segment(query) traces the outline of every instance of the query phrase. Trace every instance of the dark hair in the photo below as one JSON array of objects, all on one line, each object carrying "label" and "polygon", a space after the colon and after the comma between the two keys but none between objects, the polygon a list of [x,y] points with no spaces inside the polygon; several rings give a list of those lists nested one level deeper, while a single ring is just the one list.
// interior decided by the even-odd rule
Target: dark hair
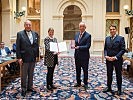
[{"label": "dark hair", "polygon": [[54,30],[51,26],[48,30],[48,33],[50,31],[54,31]]},{"label": "dark hair", "polygon": [[111,24],[109,28],[111,27],[115,27],[116,30],[117,28],[117,26],[113,24]]}]

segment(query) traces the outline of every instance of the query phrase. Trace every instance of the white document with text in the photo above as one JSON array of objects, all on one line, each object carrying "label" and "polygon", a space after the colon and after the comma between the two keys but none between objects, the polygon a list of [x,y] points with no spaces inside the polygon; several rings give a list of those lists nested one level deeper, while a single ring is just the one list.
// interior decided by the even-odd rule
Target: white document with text
[{"label": "white document with text", "polygon": [[50,51],[57,52],[63,52],[67,51],[67,49],[66,42],[62,42],[56,43],[54,42],[50,42]]}]

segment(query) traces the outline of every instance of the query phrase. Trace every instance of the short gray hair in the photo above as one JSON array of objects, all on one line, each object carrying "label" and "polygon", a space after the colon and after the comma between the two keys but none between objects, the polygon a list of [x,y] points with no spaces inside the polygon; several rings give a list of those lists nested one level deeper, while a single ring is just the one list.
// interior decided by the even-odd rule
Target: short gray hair
[{"label": "short gray hair", "polygon": [[79,23],[79,26],[82,24],[86,27],[85,21],[84,23],[83,21]]}]

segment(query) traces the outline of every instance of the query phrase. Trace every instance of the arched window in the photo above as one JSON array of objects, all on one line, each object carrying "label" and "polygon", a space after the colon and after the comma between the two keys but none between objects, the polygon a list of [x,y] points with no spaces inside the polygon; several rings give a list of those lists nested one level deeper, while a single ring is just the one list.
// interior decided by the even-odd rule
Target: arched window
[{"label": "arched window", "polygon": [[64,14],[63,25],[64,29],[63,30],[63,39],[66,40],[70,40],[74,39],[75,33],[79,31],[79,22],[81,22],[81,12],[80,8],[74,5],[71,5],[66,8],[65,9],[63,13]]}]

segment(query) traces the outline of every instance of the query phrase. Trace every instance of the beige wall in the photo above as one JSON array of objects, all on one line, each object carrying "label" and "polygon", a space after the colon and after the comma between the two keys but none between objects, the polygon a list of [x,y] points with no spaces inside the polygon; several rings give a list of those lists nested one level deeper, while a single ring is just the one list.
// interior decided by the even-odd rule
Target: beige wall
[{"label": "beige wall", "polygon": [[9,2],[8,0],[2,0],[2,41],[5,42],[6,45],[10,44],[10,37],[11,27],[10,23],[11,19],[11,12]]},{"label": "beige wall", "polygon": [[[41,16],[39,17],[28,17],[27,14],[23,17],[21,17],[21,20],[18,24],[14,18],[15,4],[15,0],[7,0],[3,0],[4,3],[3,8],[3,9],[7,9],[2,11],[2,23],[3,41],[10,45],[10,43],[15,41],[17,32],[23,29],[23,23],[25,19],[40,19],[40,29],[41,45],[43,45],[43,40],[47,35],[47,31],[49,27],[53,27],[55,30],[55,37],[57,37],[58,41],[63,41],[63,12],[66,7],[70,5],[75,5],[79,7],[81,9],[82,13],[82,20],[86,22],[87,27],[86,31],[88,31],[92,36],[92,40],[91,53],[100,52],[103,50],[103,47],[105,36],[106,19],[120,19],[120,35],[126,36],[124,37],[127,38],[127,37],[125,34],[124,27],[130,25],[129,22],[129,17],[124,15],[126,14],[125,13],[123,7],[125,4],[129,4],[130,6],[130,0],[120,0],[120,15],[110,15],[112,16],[106,15],[106,0],[41,0]],[[27,7],[27,0],[20,0],[20,11],[22,6],[23,6]],[[67,41],[68,45],[70,41]],[[8,29],[7,27],[8,25]]]}]

